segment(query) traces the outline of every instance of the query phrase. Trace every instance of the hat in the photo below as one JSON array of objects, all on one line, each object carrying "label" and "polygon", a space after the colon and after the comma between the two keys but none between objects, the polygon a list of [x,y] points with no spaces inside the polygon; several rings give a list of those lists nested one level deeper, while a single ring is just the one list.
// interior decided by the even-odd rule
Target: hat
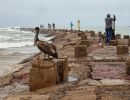
[{"label": "hat", "polygon": [[110,17],[112,15],[108,13],[107,16],[108,17]]}]

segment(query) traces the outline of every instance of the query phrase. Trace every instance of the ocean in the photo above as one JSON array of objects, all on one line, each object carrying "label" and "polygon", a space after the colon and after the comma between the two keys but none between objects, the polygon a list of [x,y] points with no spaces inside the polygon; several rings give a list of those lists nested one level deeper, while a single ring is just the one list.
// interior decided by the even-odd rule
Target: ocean
[{"label": "ocean", "polygon": [[[14,71],[19,68],[14,68],[15,64],[19,63],[20,62],[24,59],[39,52],[39,51],[36,46],[35,48],[33,45],[34,43],[34,38],[35,34],[34,32],[26,31],[21,31],[20,28],[0,28],[0,76],[8,74]],[[43,34],[39,34],[41,35],[39,36],[41,40],[49,41],[49,40],[54,37],[45,37],[47,36]]]}]

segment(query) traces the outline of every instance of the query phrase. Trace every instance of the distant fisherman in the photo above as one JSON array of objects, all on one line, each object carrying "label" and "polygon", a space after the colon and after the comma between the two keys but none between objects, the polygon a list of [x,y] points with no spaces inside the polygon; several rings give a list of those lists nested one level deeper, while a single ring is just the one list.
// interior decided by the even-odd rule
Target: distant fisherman
[{"label": "distant fisherman", "polygon": [[55,29],[55,23],[52,24],[53,28],[53,32]]},{"label": "distant fisherman", "polygon": [[78,31],[79,33],[80,30],[80,21],[79,19],[77,23]]},{"label": "distant fisherman", "polygon": [[113,21],[112,22],[112,40],[116,39],[115,38],[115,26],[116,16],[114,14],[113,17],[115,20]]},{"label": "distant fisherman", "polygon": [[72,22],[70,23],[71,31],[73,30],[73,26],[74,26]]},{"label": "distant fisherman", "polygon": [[107,14],[107,18],[106,16],[105,21],[106,27],[105,25],[106,35],[106,43],[110,43],[110,41],[112,37],[112,21],[115,21],[116,20],[115,15],[113,19],[110,14]]}]

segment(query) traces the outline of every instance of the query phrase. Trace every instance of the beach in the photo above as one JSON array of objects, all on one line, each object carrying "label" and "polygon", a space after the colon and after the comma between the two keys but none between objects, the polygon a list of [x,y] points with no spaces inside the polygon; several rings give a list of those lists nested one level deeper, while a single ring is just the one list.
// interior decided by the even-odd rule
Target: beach
[{"label": "beach", "polygon": [[[78,36],[77,30],[72,32],[66,29],[58,29],[54,32],[53,30],[49,30],[45,29],[41,30],[41,35],[39,39],[49,41],[56,45],[58,53],[60,58],[66,57],[68,58],[69,70],[68,81],[57,85],[42,89],[32,92],[29,91],[29,75],[33,60],[38,56],[42,55],[37,48],[33,46],[34,34],[32,28],[31,31],[27,28],[23,28],[16,31],[16,39],[18,34],[23,34],[19,40],[15,40],[15,42],[10,41],[8,47],[6,46],[1,46],[0,55],[0,64],[2,69],[3,69],[0,73],[1,78],[0,85],[0,96],[1,100],[17,100],[22,96],[25,98],[31,97],[34,98],[39,97],[42,100],[87,100],[102,100],[130,100],[129,92],[130,94],[130,81],[126,73],[126,68],[125,61],[130,55],[123,55],[123,60],[121,56],[117,56],[116,51],[116,46],[110,46],[104,45],[104,47],[100,46],[98,42],[99,40],[98,34],[97,32],[95,37],[91,36],[91,31],[81,32],[86,34],[89,41],[90,45],[87,49],[88,54],[87,57],[77,59],[75,56],[75,46],[79,45],[82,37]],[[14,43],[20,43],[20,44],[15,45]],[[16,46],[22,45],[23,46],[17,47]],[[11,39],[10,36],[9,41]],[[13,31],[15,34],[14,30]]]}]

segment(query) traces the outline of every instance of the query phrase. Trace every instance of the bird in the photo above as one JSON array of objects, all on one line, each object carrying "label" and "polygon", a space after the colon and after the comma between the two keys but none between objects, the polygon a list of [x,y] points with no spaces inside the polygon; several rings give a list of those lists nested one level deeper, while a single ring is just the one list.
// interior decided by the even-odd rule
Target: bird
[{"label": "bird", "polygon": [[38,36],[40,31],[40,28],[39,27],[35,27],[35,35],[34,42],[34,46],[37,46],[40,51],[44,53],[44,60],[46,57],[46,53],[48,55],[48,59],[51,59],[49,57],[51,56],[55,58],[58,58],[58,54],[57,51],[56,46],[51,43],[46,42],[48,41],[43,41],[39,40]]}]

